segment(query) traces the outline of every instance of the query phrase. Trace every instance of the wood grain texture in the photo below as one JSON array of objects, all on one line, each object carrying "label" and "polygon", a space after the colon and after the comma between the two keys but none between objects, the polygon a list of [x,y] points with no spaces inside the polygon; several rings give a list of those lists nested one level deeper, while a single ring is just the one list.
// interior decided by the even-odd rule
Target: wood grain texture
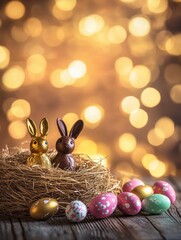
[{"label": "wood grain texture", "polygon": [[0,240],[60,240],[78,240],[80,239],[91,240],[95,239],[100,240],[141,240],[181,240],[181,179],[177,178],[170,178],[166,180],[169,181],[177,192],[177,200],[168,211],[160,215],[154,215],[146,214],[142,212],[135,216],[126,216],[117,211],[109,218],[99,220],[95,219],[91,216],[88,216],[82,223],[71,223],[64,217],[55,217],[45,221],[35,221],[30,218],[19,219],[17,218],[0,217]]}]

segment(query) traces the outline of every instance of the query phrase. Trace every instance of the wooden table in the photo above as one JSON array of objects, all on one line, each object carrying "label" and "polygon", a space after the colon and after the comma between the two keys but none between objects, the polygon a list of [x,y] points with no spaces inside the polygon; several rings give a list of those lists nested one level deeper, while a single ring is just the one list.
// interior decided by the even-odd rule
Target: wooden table
[{"label": "wooden table", "polygon": [[142,213],[135,216],[126,216],[118,212],[108,218],[100,220],[95,220],[93,217],[89,216],[82,223],[71,223],[64,217],[55,217],[46,221],[35,221],[29,218],[25,219],[8,218],[0,217],[0,240],[71,240],[77,240],[82,239],[89,240],[94,239],[117,240],[125,239],[132,240],[130,239],[147,240],[145,239],[154,240],[164,239],[171,240],[181,240],[181,179],[169,178],[168,180],[176,190],[177,194],[177,199],[174,205],[166,212],[160,215],[146,215]]}]

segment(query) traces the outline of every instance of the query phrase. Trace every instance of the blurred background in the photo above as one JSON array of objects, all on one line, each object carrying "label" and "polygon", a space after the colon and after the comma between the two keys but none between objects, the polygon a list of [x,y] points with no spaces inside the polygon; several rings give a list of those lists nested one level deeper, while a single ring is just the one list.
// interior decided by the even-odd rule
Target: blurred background
[{"label": "blurred background", "polygon": [[85,123],[84,130],[77,139],[75,152],[87,154],[97,161],[101,160],[104,165],[110,167],[111,171],[121,176],[141,176],[146,175],[158,178],[168,175],[181,175],[181,22],[181,0],[90,0],[53,0],[9,1],[1,0],[0,5],[0,117],[0,147],[16,147],[28,148],[30,139],[26,126],[26,118],[30,116],[38,125],[43,116],[48,118],[50,127],[48,138],[50,148],[54,148],[55,142],[59,136],[55,118],[62,117],[69,129],[77,119],[82,118]]}]

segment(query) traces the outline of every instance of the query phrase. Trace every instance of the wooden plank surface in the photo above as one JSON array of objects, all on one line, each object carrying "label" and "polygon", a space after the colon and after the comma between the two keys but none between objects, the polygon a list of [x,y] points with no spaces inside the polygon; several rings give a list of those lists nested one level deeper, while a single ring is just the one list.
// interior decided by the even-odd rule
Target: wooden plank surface
[{"label": "wooden plank surface", "polygon": [[60,240],[77,240],[81,239],[90,240],[94,239],[115,240],[129,239],[132,240],[158,240],[162,239],[167,240],[181,240],[181,179],[175,178],[166,179],[169,181],[175,189],[177,193],[177,199],[174,205],[166,212],[160,215],[152,215],[141,213],[135,216],[125,216],[118,211],[113,215],[108,218],[99,220],[94,219],[92,216],[88,216],[82,223],[71,223],[64,217],[55,217],[45,221],[35,221],[30,218],[20,219],[16,218],[0,217],[0,240]]}]

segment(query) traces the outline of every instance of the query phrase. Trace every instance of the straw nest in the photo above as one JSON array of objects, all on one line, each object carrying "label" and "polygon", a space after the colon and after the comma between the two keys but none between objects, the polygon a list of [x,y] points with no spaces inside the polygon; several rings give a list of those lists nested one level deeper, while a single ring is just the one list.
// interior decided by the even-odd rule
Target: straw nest
[{"label": "straw nest", "polygon": [[[97,163],[85,155],[74,155],[76,161],[77,167],[76,171],[63,170],[56,168],[47,169],[40,166],[32,167],[25,165],[27,157],[29,156],[29,151],[21,149],[19,149],[13,154],[9,152],[8,147],[0,156],[0,214],[5,215],[19,217],[27,216],[29,213],[29,209],[32,203],[39,199],[46,197],[54,198],[59,202],[60,208],[58,214],[64,213],[65,206],[71,201],[78,199],[82,201],[86,204],[90,202],[92,198],[101,193],[108,192],[114,192],[116,195],[120,190],[120,181],[112,176],[107,168],[100,164],[102,163]],[[53,158],[56,152],[52,151],[48,153],[50,158]]]}]

